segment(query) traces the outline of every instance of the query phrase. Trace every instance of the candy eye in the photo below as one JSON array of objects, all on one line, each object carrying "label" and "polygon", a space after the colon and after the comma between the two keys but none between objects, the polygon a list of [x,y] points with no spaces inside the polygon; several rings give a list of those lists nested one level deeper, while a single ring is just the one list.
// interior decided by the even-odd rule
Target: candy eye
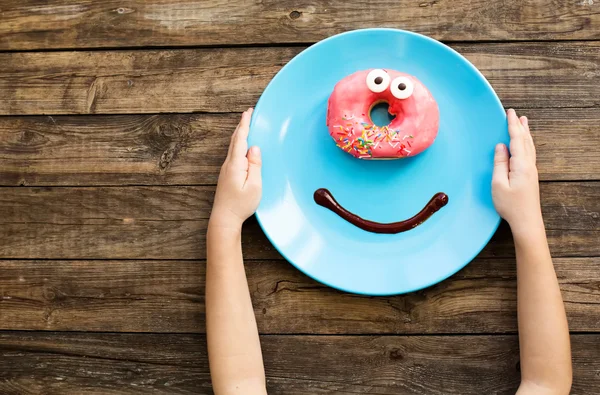
[{"label": "candy eye", "polygon": [[414,86],[412,80],[407,77],[397,77],[392,81],[390,90],[391,90],[392,95],[398,99],[405,99],[409,98],[412,94],[414,90]]},{"label": "candy eye", "polygon": [[389,75],[384,70],[380,69],[374,69],[368,73],[366,81],[369,89],[370,90],[375,93],[379,93],[385,91],[388,87],[391,79]]}]

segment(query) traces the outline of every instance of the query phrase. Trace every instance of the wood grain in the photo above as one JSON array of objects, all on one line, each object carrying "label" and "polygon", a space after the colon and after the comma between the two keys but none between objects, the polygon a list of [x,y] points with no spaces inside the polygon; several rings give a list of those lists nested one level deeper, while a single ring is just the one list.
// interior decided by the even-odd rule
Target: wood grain
[{"label": "wood grain", "polygon": [[[246,261],[246,271],[260,333],[269,334],[379,334],[516,333],[516,287],[514,259],[477,259],[462,271],[436,286],[403,296],[385,297],[369,297],[349,294],[331,289],[307,277],[284,261]],[[205,331],[204,304],[205,261],[41,261],[0,261],[0,330],[94,331],[174,333],[201,333]],[[555,266],[563,294],[571,331],[598,332],[597,318],[600,314],[600,258],[555,258]]]},{"label": "wood grain", "polygon": [[[163,115],[61,116],[0,117],[0,185],[8,186],[99,185],[208,185],[216,183],[220,166],[225,157],[230,135],[239,119],[239,114],[164,114]],[[579,109],[563,108],[559,109],[526,109],[518,112],[528,115],[537,147],[539,172],[542,180],[600,180],[600,108]]]},{"label": "wood grain", "polygon": [[[255,104],[260,94],[277,71],[303,48],[270,47],[266,48],[222,48],[190,50],[0,53],[0,114],[9,115],[53,114],[81,114],[186,112],[239,112]],[[506,106],[528,108],[598,107],[600,94],[600,64],[598,60],[600,42],[533,42],[529,43],[507,43],[457,44],[452,46],[479,68],[492,84]],[[281,100],[294,100],[291,96]]]},{"label": "wood grain", "polygon": [[[0,185],[122,185],[215,184],[230,141],[230,136],[239,121],[239,114],[165,114],[157,115],[11,117],[0,117],[0,156],[2,163],[0,170]],[[590,129],[589,133],[578,128],[576,133],[594,141],[596,133]],[[600,131],[597,138],[600,143]]]},{"label": "wood grain", "polygon": [[[205,233],[215,187],[135,187],[25,188],[2,188],[0,195],[0,258],[53,259],[203,259],[205,255]],[[551,250],[555,256],[600,256],[599,234],[600,182],[557,182],[541,184],[542,204]],[[246,257],[250,259],[281,258],[259,229],[255,220],[250,220],[244,229],[243,242]],[[482,257],[513,257],[513,248],[510,232],[502,225],[493,240],[481,253]]]},{"label": "wood grain", "polygon": [[291,0],[254,2],[246,0],[232,0],[228,1],[206,0],[200,2],[155,0],[108,1],[98,2],[84,0],[74,1],[61,0],[43,4],[34,0],[13,0],[3,2],[0,32],[0,50],[14,50],[66,48],[246,44],[305,43],[317,41],[331,35],[352,29],[374,27],[395,27],[419,32],[442,40],[564,40],[600,38],[600,14],[594,2],[580,1],[506,0],[493,2],[481,0],[425,1],[360,0],[306,1],[300,3]]},{"label": "wood grain", "polygon": [[0,332],[0,359],[4,368],[0,371],[0,393],[9,394],[118,394],[212,394],[211,390],[205,341],[204,336],[177,335],[82,334],[72,333],[67,334],[12,332]]},{"label": "wood grain", "polygon": [[[517,337],[501,336],[406,337],[402,336],[265,336],[261,338],[269,394],[425,394],[514,394],[520,380]],[[0,355],[3,365],[0,375],[0,389],[1,393],[88,394],[211,394],[204,335],[76,334],[9,332],[0,334]],[[574,381],[572,395],[597,394],[600,390],[600,381],[597,376],[600,366],[597,356],[600,352],[600,338],[596,335],[572,335]]]}]

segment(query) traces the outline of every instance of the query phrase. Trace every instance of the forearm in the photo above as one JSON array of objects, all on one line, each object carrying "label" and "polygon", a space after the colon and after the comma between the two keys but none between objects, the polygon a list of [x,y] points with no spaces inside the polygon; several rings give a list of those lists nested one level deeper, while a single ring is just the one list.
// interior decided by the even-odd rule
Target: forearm
[{"label": "forearm", "polygon": [[244,269],[241,246],[241,232],[228,230],[213,229],[209,227],[207,238],[206,308],[207,333],[209,360],[214,392],[218,394],[265,394],[265,376],[257,328]]},{"label": "forearm", "polygon": [[569,333],[567,321],[561,294],[548,247],[542,217],[532,222],[525,232],[519,231],[513,232],[515,242],[517,262],[518,314],[522,380],[524,386],[540,388],[540,391],[520,391],[524,392],[558,394],[568,394],[572,377]]}]

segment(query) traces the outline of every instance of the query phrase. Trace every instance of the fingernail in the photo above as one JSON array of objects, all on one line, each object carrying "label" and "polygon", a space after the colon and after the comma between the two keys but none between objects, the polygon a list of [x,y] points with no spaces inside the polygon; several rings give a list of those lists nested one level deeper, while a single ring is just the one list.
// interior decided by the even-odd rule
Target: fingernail
[{"label": "fingernail", "polygon": [[252,155],[256,156],[260,155],[260,148],[257,146],[252,146],[250,149],[251,156]]},{"label": "fingernail", "polygon": [[528,118],[525,116],[523,116],[524,122],[527,127],[528,125]]},{"label": "fingernail", "polygon": [[501,153],[503,150],[503,144],[497,144],[496,147],[496,149],[495,149],[497,153]]},{"label": "fingernail", "polygon": [[247,111],[251,113],[252,111],[253,113],[253,107],[250,107],[250,109],[249,107]]}]

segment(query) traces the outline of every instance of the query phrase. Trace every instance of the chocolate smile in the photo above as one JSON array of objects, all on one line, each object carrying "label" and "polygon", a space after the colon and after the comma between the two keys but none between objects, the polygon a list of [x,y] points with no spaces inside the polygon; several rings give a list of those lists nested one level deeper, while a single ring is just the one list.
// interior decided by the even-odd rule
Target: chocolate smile
[{"label": "chocolate smile", "polygon": [[332,211],[350,223],[366,231],[384,234],[395,234],[407,231],[420,225],[448,203],[448,196],[444,193],[437,193],[432,198],[418,214],[404,221],[389,223],[382,223],[366,220],[350,212],[338,203],[332,195],[327,189],[321,188],[314,192],[314,199],[317,204],[326,208]]}]

